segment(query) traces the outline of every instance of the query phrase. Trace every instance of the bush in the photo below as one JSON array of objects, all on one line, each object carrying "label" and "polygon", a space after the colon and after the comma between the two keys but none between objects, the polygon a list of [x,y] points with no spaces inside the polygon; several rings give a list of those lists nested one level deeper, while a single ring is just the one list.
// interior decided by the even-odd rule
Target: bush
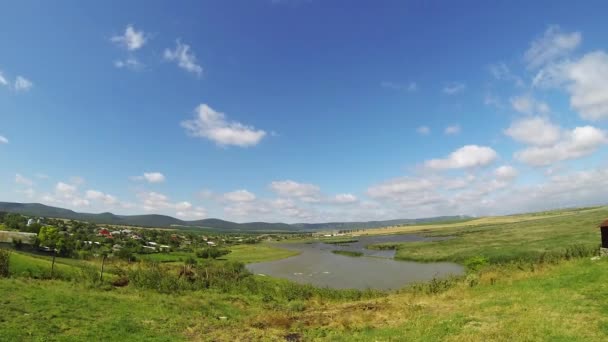
[{"label": "bush", "polygon": [[210,258],[215,259],[228,254],[232,252],[231,251],[227,249],[220,248],[214,247],[210,247],[208,248],[204,248],[196,252],[196,256],[200,258],[208,259]]},{"label": "bush", "polygon": [[9,270],[10,262],[10,251],[0,249],[0,278],[7,277],[9,277],[10,273],[10,268]]},{"label": "bush", "polygon": [[13,245],[15,249],[20,250],[22,249],[23,245],[23,243],[21,239],[14,239],[13,241]]},{"label": "bush", "polygon": [[468,259],[464,261],[464,264],[468,271],[474,272],[478,271],[489,263],[489,259],[485,257],[481,256],[476,256]]}]

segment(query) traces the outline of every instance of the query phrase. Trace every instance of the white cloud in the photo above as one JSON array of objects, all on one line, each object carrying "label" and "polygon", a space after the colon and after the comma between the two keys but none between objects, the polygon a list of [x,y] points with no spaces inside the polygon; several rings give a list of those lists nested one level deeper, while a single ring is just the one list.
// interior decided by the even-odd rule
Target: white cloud
[{"label": "white cloud", "polygon": [[20,92],[24,92],[28,91],[33,87],[33,83],[29,80],[21,76],[17,76],[14,87],[16,91]]},{"label": "white cloud", "polygon": [[204,207],[195,206],[191,203],[187,201],[175,202],[170,201],[166,195],[156,192],[141,192],[136,195],[140,201],[141,208],[145,211],[158,213],[167,212],[175,215],[181,218],[194,219],[200,219],[207,216],[207,213]]},{"label": "white cloud", "polygon": [[418,90],[418,86],[416,82],[410,82],[406,84],[397,83],[388,81],[384,81],[380,83],[383,88],[384,88],[396,90],[400,91],[411,92]]},{"label": "white cloud", "polygon": [[531,95],[527,94],[525,95],[518,96],[511,98],[511,104],[513,108],[517,111],[521,113],[528,114],[548,114],[550,111],[550,107],[544,102],[534,99]]},{"label": "white cloud", "polygon": [[451,169],[468,168],[485,166],[493,162],[497,157],[497,153],[492,148],[488,147],[473,145],[466,145],[455,151],[445,158],[443,159],[433,159],[425,162],[425,166],[431,169],[441,170],[442,169]]},{"label": "white cloud", "polygon": [[223,196],[224,199],[231,202],[250,202],[255,200],[256,198],[255,194],[243,189],[244,190],[238,190],[231,192],[225,193]]},{"label": "white cloud", "polygon": [[3,73],[0,69],[0,85],[6,86],[10,85],[9,84],[8,80],[4,77]]},{"label": "white cloud", "polygon": [[77,191],[77,186],[68,184],[63,182],[58,182],[55,187],[56,193],[64,197],[69,198],[75,195]]},{"label": "white cloud", "polygon": [[530,45],[529,49],[525,52],[524,59],[527,63],[529,68],[537,68],[552,62],[559,58],[566,56],[580,45],[582,40],[582,36],[580,32],[564,33],[560,30],[559,26],[549,26],[543,36],[533,41]]},{"label": "white cloud", "polygon": [[0,144],[8,144],[9,142],[9,140],[5,137],[1,135],[0,136]]},{"label": "white cloud", "polygon": [[77,185],[70,184],[62,182],[58,182],[55,187],[55,191],[54,195],[48,194],[43,195],[42,200],[44,202],[48,202],[56,204],[65,205],[75,207],[82,207],[89,206],[90,202],[86,199],[81,197],[78,193],[78,189]]},{"label": "white cloud", "polygon": [[559,127],[548,120],[548,119],[540,117],[533,117],[529,118],[526,118],[513,122],[509,128],[504,133],[517,141],[527,144],[542,146],[553,144],[559,140],[561,136],[561,131]]},{"label": "white cloud", "polygon": [[498,64],[493,64],[488,67],[489,71],[496,80],[503,81],[508,81],[513,82],[516,86],[520,87],[524,85],[523,80],[518,76],[512,73],[509,67],[504,63],[496,63]]},{"label": "white cloud", "polygon": [[139,49],[143,47],[147,41],[147,38],[143,31],[136,31],[132,25],[128,25],[125,30],[124,34],[112,37],[111,41],[125,48],[130,51],[134,51]]},{"label": "white cloud", "polygon": [[464,83],[456,82],[452,82],[445,85],[442,91],[446,94],[449,95],[454,95],[462,92],[466,89],[466,85]]},{"label": "white cloud", "polygon": [[206,217],[207,217],[207,212],[205,208],[203,207],[191,207],[190,209],[186,210],[180,210],[176,212],[176,216],[177,216],[183,219],[202,219]]},{"label": "white cloud", "polygon": [[458,134],[461,132],[461,128],[460,125],[454,124],[456,125],[451,125],[445,128],[444,133],[448,135],[453,135]]},{"label": "white cloud", "polygon": [[132,56],[122,60],[117,60],[114,62],[114,66],[119,69],[124,68],[132,70],[140,70],[145,66],[141,63],[140,63],[138,59]]},{"label": "white cloud", "polygon": [[427,126],[421,126],[416,129],[416,130],[418,134],[422,135],[426,135],[430,134],[431,131],[429,127]]},{"label": "white cloud", "polygon": [[595,121],[597,120],[608,119],[608,54],[602,51],[598,51],[587,54],[577,61],[571,62],[567,62],[561,65],[540,72],[536,80],[539,83],[547,83],[550,85],[565,83],[566,88],[570,95],[570,104],[573,109],[577,111],[583,119]]},{"label": "white cloud", "polygon": [[225,114],[214,110],[206,104],[201,104],[196,109],[195,119],[184,121],[181,124],[191,136],[206,138],[221,146],[226,146],[231,145],[245,147],[257,145],[267,134],[265,131],[255,129],[254,127],[248,126],[236,121],[227,121]]},{"label": "white cloud", "polygon": [[145,174],[143,176],[145,180],[150,183],[158,183],[163,182],[165,181],[165,177],[162,173],[158,172],[151,172],[147,173],[143,173]]},{"label": "white cloud", "polygon": [[339,194],[333,197],[331,201],[333,203],[342,204],[346,204],[355,203],[359,200],[358,199],[355,195],[348,193],[344,193],[346,194]]},{"label": "white cloud", "polygon": [[295,197],[309,202],[313,202],[319,197],[320,193],[320,188],[317,186],[312,184],[300,183],[290,180],[285,180],[283,181],[273,181],[270,185],[271,190],[283,197]]},{"label": "white cloud", "polygon": [[144,174],[140,176],[137,176],[131,177],[132,180],[137,181],[146,181],[149,183],[160,183],[165,182],[166,178],[162,173],[158,172],[144,172]]},{"label": "white cloud", "polygon": [[533,166],[546,166],[561,161],[580,158],[591,154],[596,151],[599,147],[607,143],[608,139],[605,132],[589,125],[583,127],[577,127],[569,132],[565,132],[560,140],[554,144],[546,146],[532,146],[515,153],[515,158],[520,161]]},{"label": "white cloud", "polygon": [[514,167],[508,165],[504,165],[495,169],[494,174],[498,180],[503,181],[509,181],[517,177],[519,173],[518,172]]},{"label": "white cloud", "polygon": [[433,189],[435,185],[434,183],[427,179],[404,177],[391,180],[385,182],[368,188],[367,193],[370,197],[375,198],[396,199],[406,194],[419,193]]},{"label": "white cloud", "polygon": [[164,52],[164,58],[169,61],[177,62],[178,66],[183,69],[200,77],[203,71],[203,69],[197,62],[196,56],[190,50],[190,46],[186,44],[182,44],[179,40],[177,40],[175,49],[171,50],[167,48]]},{"label": "white cloud", "polygon": [[155,192],[140,192],[137,196],[141,202],[143,210],[148,211],[157,211],[165,209],[174,208],[174,205],[170,203],[167,196],[163,194]]},{"label": "white cloud", "polygon": [[113,205],[118,203],[118,201],[116,197],[96,190],[88,190],[85,194],[85,198],[89,200],[98,201],[102,202],[106,205]]},{"label": "white cloud", "polygon": [[28,186],[30,187],[34,185],[34,183],[32,180],[25,177],[20,174],[16,174],[15,177],[15,183],[22,185]]}]

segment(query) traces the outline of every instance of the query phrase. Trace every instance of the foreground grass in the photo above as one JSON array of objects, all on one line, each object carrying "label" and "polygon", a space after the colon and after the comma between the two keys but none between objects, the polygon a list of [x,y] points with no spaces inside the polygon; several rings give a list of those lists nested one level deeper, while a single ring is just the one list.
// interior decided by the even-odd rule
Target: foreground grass
[{"label": "foreground grass", "polygon": [[57,340],[62,341],[97,340],[162,341],[184,340],[223,341],[246,340],[284,340],[287,335],[305,340],[370,341],[450,340],[455,341],[488,340],[602,341],[608,339],[608,292],[604,289],[608,279],[608,260],[594,261],[585,258],[553,265],[505,267],[488,269],[475,278],[475,282],[463,281],[440,293],[406,290],[377,299],[353,301],[329,301],[314,297],[306,301],[280,301],[244,294],[223,294],[211,290],[166,294],[129,287],[106,290],[92,288],[73,282],[52,280],[0,279],[0,340]]},{"label": "foreground grass", "polygon": [[[608,216],[608,208],[604,207],[584,210],[562,211],[543,214],[519,216],[505,216],[506,222],[489,221],[485,224],[463,224],[445,225],[434,227],[420,226],[410,232],[428,236],[451,237],[447,240],[430,242],[417,242],[374,245],[370,248],[397,248],[396,258],[405,260],[424,261],[452,261],[461,263],[472,257],[481,256],[488,258],[490,262],[497,263],[506,262],[514,260],[536,260],[546,253],[561,253],[566,248],[575,244],[587,248],[593,248],[599,246],[600,234],[598,227],[599,223]],[[514,218],[519,218],[519,221],[509,222]]]}]

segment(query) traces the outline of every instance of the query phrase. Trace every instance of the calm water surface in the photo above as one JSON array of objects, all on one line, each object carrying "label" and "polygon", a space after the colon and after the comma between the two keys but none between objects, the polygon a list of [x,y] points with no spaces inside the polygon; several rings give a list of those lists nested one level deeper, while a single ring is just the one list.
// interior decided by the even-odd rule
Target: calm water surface
[{"label": "calm water surface", "polygon": [[[375,236],[355,237],[359,240],[354,243],[336,245],[319,242],[309,243],[299,243],[279,244],[284,248],[300,251],[299,255],[285,259],[268,262],[250,264],[246,267],[255,274],[262,274],[323,287],[364,289],[368,288],[379,289],[395,289],[403,287],[408,284],[454,275],[462,274],[463,268],[459,265],[447,262],[425,263],[393,260],[395,250],[370,250],[365,247],[371,244],[391,242],[401,242],[428,241],[433,239],[415,235],[387,235],[383,236]],[[361,257],[352,257],[334,254],[332,250],[344,250],[361,252],[365,255]]]}]

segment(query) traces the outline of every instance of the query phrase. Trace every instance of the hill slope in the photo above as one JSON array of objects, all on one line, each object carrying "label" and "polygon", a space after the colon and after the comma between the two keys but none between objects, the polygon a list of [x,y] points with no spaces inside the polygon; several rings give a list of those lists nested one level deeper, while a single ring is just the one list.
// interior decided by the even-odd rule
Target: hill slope
[{"label": "hill slope", "polygon": [[106,212],[98,214],[86,213],[79,213],[71,210],[49,206],[37,203],[22,203],[0,202],[0,212],[18,213],[23,215],[47,217],[85,221],[100,224],[122,225],[148,227],[201,227],[227,231],[240,231],[244,232],[251,231],[280,232],[313,231],[336,229],[351,229],[374,228],[398,225],[443,221],[467,218],[459,216],[447,216],[419,219],[405,219],[381,221],[357,222],[336,222],[311,224],[303,223],[292,224],[259,222],[238,223],[212,218],[193,221],[185,221],[170,216],[153,214],[147,215],[118,215]]}]

